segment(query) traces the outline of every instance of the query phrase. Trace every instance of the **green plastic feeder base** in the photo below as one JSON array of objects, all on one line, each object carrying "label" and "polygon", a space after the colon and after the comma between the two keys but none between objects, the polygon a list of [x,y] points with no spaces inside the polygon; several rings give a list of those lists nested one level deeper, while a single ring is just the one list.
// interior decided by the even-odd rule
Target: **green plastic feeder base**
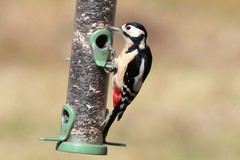
[{"label": "green plastic feeder base", "polygon": [[58,144],[56,150],[65,152],[69,152],[83,154],[100,155],[107,155],[107,147],[106,145],[102,145],[86,144],[78,144],[70,142],[58,142],[61,144]]}]

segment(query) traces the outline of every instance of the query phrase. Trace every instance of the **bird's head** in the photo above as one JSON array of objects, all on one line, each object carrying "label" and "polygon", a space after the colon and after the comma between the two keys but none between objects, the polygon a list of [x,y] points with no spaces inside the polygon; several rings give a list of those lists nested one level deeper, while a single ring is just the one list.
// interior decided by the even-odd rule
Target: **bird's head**
[{"label": "bird's head", "polygon": [[115,31],[120,32],[123,36],[126,42],[128,43],[132,42],[130,43],[139,43],[144,42],[145,44],[147,36],[147,32],[145,28],[142,24],[135,22],[130,22],[125,24],[120,27],[116,26],[109,26],[109,29]]}]

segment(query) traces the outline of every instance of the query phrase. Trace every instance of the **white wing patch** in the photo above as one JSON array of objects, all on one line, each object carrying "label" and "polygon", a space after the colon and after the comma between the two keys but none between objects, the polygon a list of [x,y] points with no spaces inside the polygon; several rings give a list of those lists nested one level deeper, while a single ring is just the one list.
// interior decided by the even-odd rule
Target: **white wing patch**
[{"label": "white wing patch", "polygon": [[138,92],[140,89],[143,83],[142,76],[143,78],[144,70],[144,65],[145,61],[142,57],[141,62],[141,64],[139,69],[139,73],[135,78],[134,76],[135,81],[133,82],[135,82],[133,86],[133,90],[136,92]]}]

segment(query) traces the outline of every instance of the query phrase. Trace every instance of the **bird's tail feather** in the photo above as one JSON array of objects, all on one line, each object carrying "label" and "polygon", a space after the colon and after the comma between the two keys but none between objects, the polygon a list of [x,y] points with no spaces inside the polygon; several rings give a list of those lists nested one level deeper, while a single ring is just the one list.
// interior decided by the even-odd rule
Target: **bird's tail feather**
[{"label": "bird's tail feather", "polygon": [[119,107],[115,107],[117,108],[114,108],[111,114],[109,119],[106,124],[103,130],[103,143],[107,143],[106,140],[107,135],[110,128],[112,124],[116,118],[119,112]]}]

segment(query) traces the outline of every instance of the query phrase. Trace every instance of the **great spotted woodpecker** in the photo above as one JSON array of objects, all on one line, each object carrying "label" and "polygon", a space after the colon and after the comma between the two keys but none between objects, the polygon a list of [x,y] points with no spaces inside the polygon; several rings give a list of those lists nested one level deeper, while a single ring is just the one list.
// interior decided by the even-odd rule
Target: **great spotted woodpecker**
[{"label": "great spotted woodpecker", "polygon": [[131,22],[119,27],[113,26],[109,26],[109,29],[116,31],[121,33],[125,41],[124,47],[120,55],[116,59],[115,61],[117,68],[116,72],[114,72],[113,77],[113,105],[114,109],[104,124],[103,135],[103,143],[108,144],[111,142],[106,142],[106,137],[108,133],[109,129],[117,116],[119,121],[123,115],[123,114],[127,107],[137,95],[151,68],[152,62],[152,55],[149,47],[146,42],[147,36],[147,31],[143,25],[135,22]]}]

